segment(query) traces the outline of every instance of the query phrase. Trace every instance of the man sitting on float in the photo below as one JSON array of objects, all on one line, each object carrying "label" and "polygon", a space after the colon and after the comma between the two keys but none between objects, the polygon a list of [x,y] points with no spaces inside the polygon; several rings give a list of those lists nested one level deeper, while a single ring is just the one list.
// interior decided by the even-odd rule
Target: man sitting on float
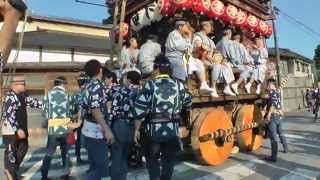
[{"label": "man sitting on float", "polygon": [[[240,70],[241,73],[239,79],[234,83],[231,86],[233,90],[236,94],[239,94],[238,90],[238,86],[243,82],[246,83],[249,78],[251,81],[254,65],[254,61],[252,57],[246,47],[244,46],[243,37],[241,37],[241,34],[237,32],[233,34],[233,47],[235,51],[235,61],[239,63],[235,66],[235,67]],[[246,92],[249,93],[251,92]]]},{"label": "man sitting on float", "polygon": [[266,47],[265,46],[264,38],[263,37],[259,37],[255,39],[255,46],[254,44],[253,49],[250,53],[254,60],[254,63],[255,67],[253,71],[253,76],[252,78],[245,87],[246,91],[249,93],[251,90],[252,83],[255,81],[257,84],[256,94],[258,94],[258,96],[261,92],[261,84],[264,82],[266,74],[267,69],[268,55],[268,51]]},{"label": "man sitting on float", "polygon": [[[184,82],[187,76],[187,68],[190,71],[195,71],[201,83],[200,87],[200,91],[207,92],[213,92],[214,90],[209,87],[206,81],[205,72],[203,64],[197,59],[191,56],[192,47],[191,40],[192,36],[192,32],[189,25],[186,20],[182,19],[178,19],[176,22],[176,28],[168,35],[167,40],[165,45],[166,51],[166,55],[171,63],[172,69],[172,76],[175,78]],[[188,56],[187,61],[189,62],[184,62],[184,56],[186,55]],[[189,67],[186,66],[189,65]]]},{"label": "man sitting on float", "polygon": [[216,48],[214,42],[208,36],[208,34],[212,32],[213,28],[212,23],[213,22],[205,20],[201,22],[202,28],[202,30],[196,34],[194,41],[195,47],[205,49],[207,52],[206,58],[204,57],[206,61],[204,62],[212,68],[211,75],[212,73],[212,84],[214,91],[211,95],[211,96],[215,97],[219,97],[216,90],[216,84],[219,79],[222,78],[225,82],[226,83],[223,92],[226,95],[235,96],[230,87],[230,83],[234,82],[234,77],[230,63],[225,61],[224,60],[225,57],[220,58],[214,58],[214,53],[218,54]]}]

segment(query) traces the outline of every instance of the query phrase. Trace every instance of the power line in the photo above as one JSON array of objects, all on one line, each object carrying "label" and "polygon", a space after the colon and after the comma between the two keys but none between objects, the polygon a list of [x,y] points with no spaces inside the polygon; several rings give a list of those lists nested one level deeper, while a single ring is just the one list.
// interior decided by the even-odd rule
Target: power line
[{"label": "power line", "polygon": [[317,39],[315,40],[318,42],[320,42],[320,40],[319,36],[318,36],[302,27],[294,21],[291,19],[285,16],[282,16],[284,19],[285,20],[290,23],[294,25],[302,31],[314,39],[313,40]]},{"label": "power line", "polygon": [[97,6],[104,7],[108,7],[104,4],[94,3],[86,1],[80,0],[75,0],[75,2],[85,4]]},{"label": "power line", "polygon": [[320,37],[320,32],[318,32],[309,26],[305,24],[299,20],[289,15],[281,10],[277,8],[278,12],[289,19],[290,19],[296,23],[297,24],[301,26],[313,34],[319,37]]}]

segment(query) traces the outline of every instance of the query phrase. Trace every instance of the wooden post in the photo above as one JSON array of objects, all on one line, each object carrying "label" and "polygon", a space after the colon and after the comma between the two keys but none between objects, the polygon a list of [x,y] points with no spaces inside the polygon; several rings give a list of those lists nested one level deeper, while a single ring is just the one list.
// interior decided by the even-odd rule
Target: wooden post
[{"label": "wooden post", "polygon": [[271,13],[273,17],[272,18],[273,33],[274,39],[275,52],[276,56],[276,60],[277,64],[276,63],[277,73],[277,79],[278,85],[279,87],[281,82],[280,67],[280,62],[281,64],[280,57],[280,53],[278,45],[278,43],[277,30],[275,21],[276,15],[277,13],[275,8],[273,7],[272,2],[271,0],[270,3]]},{"label": "wooden post", "polygon": [[[113,23],[112,32],[114,33],[116,29],[117,25],[117,19],[119,12],[119,4],[118,0],[116,0],[115,3],[115,7],[113,17]],[[112,34],[111,40],[112,44],[111,53],[110,59],[111,63],[113,62],[115,47],[115,34]]]},{"label": "wooden post", "polygon": [[[126,8],[127,0],[122,0],[121,5],[122,5],[121,7],[120,18],[119,29],[120,27],[124,22],[125,16],[125,12]],[[119,34],[118,49],[118,59],[120,56],[123,42],[123,37],[121,32],[120,34],[120,28],[119,30]]]}]

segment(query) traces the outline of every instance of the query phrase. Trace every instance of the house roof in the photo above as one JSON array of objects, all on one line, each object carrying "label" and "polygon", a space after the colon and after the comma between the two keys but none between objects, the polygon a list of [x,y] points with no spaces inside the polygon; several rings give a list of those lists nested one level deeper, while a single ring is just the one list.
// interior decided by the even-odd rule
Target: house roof
[{"label": "house roof", "polygon": [[83,62],[31,62],[23,63],[25,62],[21,62],[14,64],[12,63],[8,63],[5,68],[6,71],[7,69],[11,68],[22,69],[35,70],[52,69],[50,70],[57,69],[55,70],[65,69],[82,70],[85,63]]},{"label": "house roof", "polygon": [[106,29],[110,29],[112,28],[112,24],[104,24],[96,22],[91,21],[87,21],[73,18],[62,17],[52,16],[48,16],[36,14],[32,14],[28,16],[28,21],[37,20],[50,22],[54,22],[67,24],[84,26],[91,27]]},{"label": "house roof", "polygon": [[[76,51],[87,52],[102,53],[106,53],[110,52],[112,46],[110,39],[99,36],[95,36],[82,34],[73,33],[57,31],[47,30],[42,30],[36,31],[25,32],[24,37],[23,43],[23,47],[33,48],[37,48],[41,47],[46,48],[50,48],[60,50],[73,49]],[[16,38],[14,46],[15,45],[19,36],[18,32],[15,37]]]},{"label": "house roof", "polygon": [[[314,61],[300,54],[290,50],[291,49],[279,48],[280,54],[281,57],[285,57],[291,59],[298,59],[310,64],[314,63]],[[276,53],[275,48],[268,48],[269,55],[275,57],[276,55]]]}]

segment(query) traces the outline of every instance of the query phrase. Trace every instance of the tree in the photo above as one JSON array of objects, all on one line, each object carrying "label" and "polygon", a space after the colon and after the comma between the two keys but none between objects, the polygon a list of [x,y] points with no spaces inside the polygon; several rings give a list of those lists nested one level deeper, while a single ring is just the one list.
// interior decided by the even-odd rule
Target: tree
[{"label": "tree", "polygon": [[320,43],[316,48],[315,50],[314,61],[315,62],[313,66],[314,67],[313,70],[315,78],[315,81],[318,82],[320,81]]},{"label": "tree", "polygon": [[314,60],[316,63],[316,64],[320,64],[320,44],[316,47],[315,51]]}]

